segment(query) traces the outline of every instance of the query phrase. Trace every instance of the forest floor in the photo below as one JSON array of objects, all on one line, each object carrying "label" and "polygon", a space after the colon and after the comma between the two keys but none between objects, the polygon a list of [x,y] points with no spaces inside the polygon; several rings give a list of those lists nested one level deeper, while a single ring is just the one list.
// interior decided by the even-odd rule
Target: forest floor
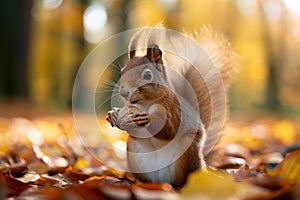
[{"label": "forest floor", "polygon": [[[218,143],[206,159],[209,168],[206,172],[196,171],[189,176],[188,181],[181,189],[175,188],[166,183],[142,183],[120,170],[113,167],[111,163],[122,166],[124,157],[100,140],[83,147],[76,129],[71,111],[60,112],[56,111],[46,112],[32,107],[25,103],[5,101],[0,103],[0,199],[86,199],[300,199],[300,123],[295,119],[267,116],[254,119],[250,119],[233,116],[226,124],[222,135]],[[117,135],[115,129],[105,125],[105,133],[113,135],[112,142],[125,141],[124,135]],[[90,135],[98,134],[92,129]],[[108,158],[105,163],[101,158]],[[97,137],[92,137],[92,141]]]}]

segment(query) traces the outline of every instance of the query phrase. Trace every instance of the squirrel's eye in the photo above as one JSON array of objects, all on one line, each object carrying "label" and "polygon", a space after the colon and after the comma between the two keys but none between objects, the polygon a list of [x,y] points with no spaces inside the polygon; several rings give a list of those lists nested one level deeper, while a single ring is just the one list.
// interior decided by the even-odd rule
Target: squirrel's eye
[{"label": "squirrel's eye", "polygon": [[143,78],[146,80],[151,80],[152,78],[152,72],[149,70],[145,70],[143,74]]}]

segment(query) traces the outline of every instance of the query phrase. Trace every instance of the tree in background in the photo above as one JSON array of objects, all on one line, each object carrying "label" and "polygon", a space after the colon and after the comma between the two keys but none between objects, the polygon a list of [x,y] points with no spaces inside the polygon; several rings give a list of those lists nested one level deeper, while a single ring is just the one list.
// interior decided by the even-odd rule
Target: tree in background
[{"label": "tree in background", "polygon": [[33,4],[32,0],[23,1],[13,0],[8,1],[2,1],[0,8],[0,25],[1,29],[0,34],[0,42],[1,46],[0,51],[0,96],[27,96],[28,92],[27,71],[27,66],[28,62],[27,58],[29,51],[28,46],[31,21],[31,17],[30,12]]},{"label": "tree in background", "polygon": [[284,72],[286,55],[285,56],[286,50],[286,32],[288,24],[287,18],[287,14],[286,9],[282,1],[279,1],[279,4],[282,11],[280,15],[280,19],[278,21],[278,32],[277,37],[273,34],[265,12],[263,8],[263,0],[258,0],[258,13],[260,18],[262,35],[263,46],[265,54],[265,61],[267,66],[267,70],[268,74],[266,82],[265,103],[266,108],[271,110],[277,112],[281,111],[282,107],[280,96],[280,82],[281,78],[280,74]]}]

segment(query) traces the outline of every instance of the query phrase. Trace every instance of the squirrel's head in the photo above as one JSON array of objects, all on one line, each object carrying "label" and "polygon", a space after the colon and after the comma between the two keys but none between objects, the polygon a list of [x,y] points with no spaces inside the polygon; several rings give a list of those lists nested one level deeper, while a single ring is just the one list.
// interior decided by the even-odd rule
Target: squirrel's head
[{"label": "squirrel's head", "polygon": [[154,45],[150,48],[147,48],[147,52],[145,56],[136,56],[136,51],[134,50],[130,51],[129,56],[130,60],[122,70],[121,72],[120,85],[120,95],[126,99],[130,104],[137,104],[143,101],[147,100],[151,101],[157,99],[161,92],[156,92],[163,89],[166,82],[166,77],[162,59],[162,52],[158,46],[159,45]]}]

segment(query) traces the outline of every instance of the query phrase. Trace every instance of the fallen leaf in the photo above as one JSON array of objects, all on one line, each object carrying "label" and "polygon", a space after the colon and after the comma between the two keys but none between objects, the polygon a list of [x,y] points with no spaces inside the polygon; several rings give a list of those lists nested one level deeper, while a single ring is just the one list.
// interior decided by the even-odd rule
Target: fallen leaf
[{"label": "fallen leaf", "polygon": [[133,185],[131,186],[131,190],[133,194],[135,199],[150,199],[173,200],[177,200],[179,199],[179,195],[175,192],[172,186],[166,183],[145,183],[147,184],[143,184]]},{"label": "fallen leaf", "polygon": [[232,171],[236,173],[239,170],[243,168],[247,165],[246,159],[248,159],[250,155],[250,154],[249,150],[242,146],[237,144],[227,144],[229,145],[224,145],[213,150],[206,158],[206,162],[208,166],[218,169],[222,169],[233,172]]},{"label": "fallen leaf", "polygon": [[175,192],[175,191],[171,185],[167,183],[145,183],[143,184],[138,184],[137,186],[144,189],[149,190],[157,190],[169,192]]},{"label": "fallen leaf", "polygon": [[75,182],[82,181],[83,181],[93,176],[77,172],[73,170],[72,166],[69,166],[65,171],[64,175],[70,180]]},{"label": "fallen leaf", "polygon": [[23,176],[19,178],[15,178],[25,183],[32,183],[39,179],[40,177],[40,175],[34,172],[31,172],[27,173]]},{"label": "fallen leaf", "polygon": [[44,163],[48,165],[49,171],[49,173],[54,174],[63,172],[69,165],[69,161],[67,160],[63,157],[61,155],[57,156],[49,156],[45,154],[42,150],[40,146],[36,145],[33,145],[33,152],[35,153],[37,158],[41,159]]},{"label": "fallen leaf", "polygon": [[283,161],[274,169],[273,170],[269,170],[268,173],[271,176],[277,176],[286,178],[291,184],[295,184],[300,181],[300,149],[298,149],[287,154]]},{"label": "fallen leaf", "polygon": [[284,144],[289,145],[295,142],[296,140],[297,134],[294,127],[292,123],[286,120],[283,120],[276,123],[272,124],[271,128],[273,137],[277,140]]},{"label": "fallen leaf", "polygon": [[245,183],[237,183],[231,175],[225,173],[220,171],[216,171],[209,169],[204,171],[199,170],[194,172],[189,176],[187,184],[184,186],[180,192],[180,197],[183,199],[194,200],[203,199],[208,200],[212,199],[216,200],[231,199],[241,199],[255,197],[259,196],[260,197],[266,196],[270,195],[268,191],[262,188],[260,188],[251,184]]},{"label": "fallen leaf", "polygon": [[0,175],[0,182],[7,187],[6,190],[7,196],[10,197],[19,195],[21,192],[31,187],[30,185],[14,178],[6,175]]}]

